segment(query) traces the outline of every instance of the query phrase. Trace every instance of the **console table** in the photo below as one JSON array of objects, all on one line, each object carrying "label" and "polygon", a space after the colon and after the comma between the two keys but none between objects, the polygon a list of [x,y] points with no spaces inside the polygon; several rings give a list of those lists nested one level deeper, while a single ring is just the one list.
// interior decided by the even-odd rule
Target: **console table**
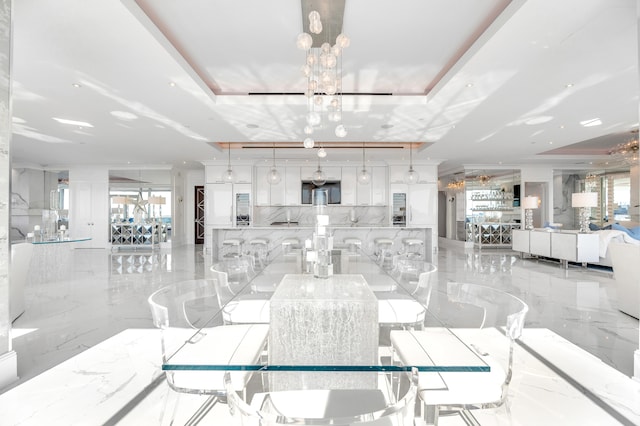
[{"label": "console table", "polygon": [[555,259],[559,260],[564,268],[568,268],[568,262],[586,263],[599,261],[599,238],[597,234],[585,233],[580,233],[577,231],[557,231],[537,230],[513,230],[513,242],[512,249],[521,253],[521,256],[525,254]]}]

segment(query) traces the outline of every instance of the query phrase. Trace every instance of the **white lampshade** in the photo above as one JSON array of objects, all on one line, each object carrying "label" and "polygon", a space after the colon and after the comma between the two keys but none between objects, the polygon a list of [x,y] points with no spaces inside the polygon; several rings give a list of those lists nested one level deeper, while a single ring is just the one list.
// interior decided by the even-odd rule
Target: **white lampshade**
[{"label": "white lampshade", "polygon": [[525,209],[537,209],[538,207],[538,201],[539,201],[538,197],[534,196],[526,196],[523,201],[522,206]]},{"label": "white lampshade", "polygon": [[572,193],[572,207],[576,208],[579,207],[596,207],[598,204],[598,193],[594,192],[585,192],[581,193]]}]

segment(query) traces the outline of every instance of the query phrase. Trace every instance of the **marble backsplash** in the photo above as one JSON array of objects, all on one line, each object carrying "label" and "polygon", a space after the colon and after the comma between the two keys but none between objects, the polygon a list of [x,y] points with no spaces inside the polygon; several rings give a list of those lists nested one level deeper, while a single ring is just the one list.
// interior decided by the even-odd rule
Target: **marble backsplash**
[{"label": "marble backsplash", "polygon": [[[327,206],[325,212],[329,215],[330,224],[336,226],[369,226],[373,225],[382,226],[390,226],[390,221],[387,206],[337,206]],[[306,205],[304,206],[280,206],[254,207],[254,217],[252,223],[253,226],[269,226],[274,222],[297,222],[298,226],[314,226],[317,212],[315,207]]]}]

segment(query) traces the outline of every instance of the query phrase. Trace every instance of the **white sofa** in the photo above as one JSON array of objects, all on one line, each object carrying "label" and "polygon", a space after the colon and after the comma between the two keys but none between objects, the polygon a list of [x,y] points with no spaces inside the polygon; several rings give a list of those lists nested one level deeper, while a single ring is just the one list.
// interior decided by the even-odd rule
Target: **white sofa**
[{"label": "white sofa", "polygon": [[33,244],[29,243],[19,243],[11,245],[11,259],[9,283],[10,292],[9,301],[10,318],[13,323],[25,310],[25,302],[24,289],[27,283],[28,275],[33,249]]},{"label": "white sofa", "polygon": [[638,266],[640,263],[640,246],[627,244],[611,243],[609,247],[617,289],[618,309],[623,312],[636,318],[640,318],[640,275],[638,272]]}]

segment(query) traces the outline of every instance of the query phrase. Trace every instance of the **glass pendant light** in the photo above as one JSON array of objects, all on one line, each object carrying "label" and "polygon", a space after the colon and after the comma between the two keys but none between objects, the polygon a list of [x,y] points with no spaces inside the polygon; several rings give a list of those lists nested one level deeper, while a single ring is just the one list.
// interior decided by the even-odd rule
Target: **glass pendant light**
[{"label": "glass pendant light", "polygon": [[419,178],[419,174],[418,172],[414,170],[412,162],[412,152],[413,144],[410,144],[410,166],[404,177],[405,183],[410,184],[414,184],[418,182]]},{"label": "glass pendant light", "polygon": [[277,185],[281,180],[281,176],[279,172],[276,167],[275,152],[275,142],[273,145],[273,161],[271,170],[268,173],[266,177],[267,178],[267,182],[271,185]]},{"label": "glass pendant light", "polygon": [[362,158],[363,162],[362,169],[358,174],[357,179],[360,184],[364,184],[365,185],[370,183],[371,177],[369,173],[366,169],[365,162],[365,145],[363,141],[362,148]]},{"label": "glass pendant light", "polygon": [[230,160],[230,144],[228,144],[228,166],[227,170],[223,173],[222,178],[223,182],[226,183],[234,183],[235,179],[235,175],[231,167]]},{"label": "glass pendant light", "polygon": [[326,177],[320,166],[320,162],[318,159],[318,169],[313,173],[312,178],[312,183],[317,186],[321,186],[325,184],[326,182]]}]

